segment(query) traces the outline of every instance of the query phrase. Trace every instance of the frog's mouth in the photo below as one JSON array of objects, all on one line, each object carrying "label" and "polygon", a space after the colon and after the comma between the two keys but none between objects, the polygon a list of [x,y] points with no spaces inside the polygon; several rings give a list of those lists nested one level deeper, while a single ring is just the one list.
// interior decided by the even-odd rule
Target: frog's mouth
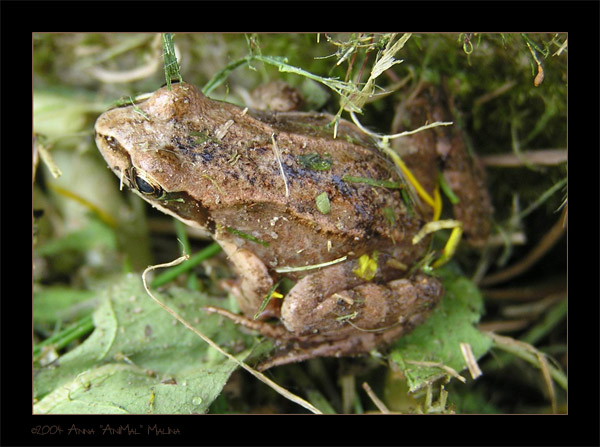
[{"label": "frog's mouth", "polygon": [[205,231],[207,236],[213,235],[217,226],[211,217],[208,209],[184,191],[170,192],[163,192],[160,199],[152,199],[138,189],[132,188],[134,192],[146,200],[154,207],[174,217],[192,227]]}]

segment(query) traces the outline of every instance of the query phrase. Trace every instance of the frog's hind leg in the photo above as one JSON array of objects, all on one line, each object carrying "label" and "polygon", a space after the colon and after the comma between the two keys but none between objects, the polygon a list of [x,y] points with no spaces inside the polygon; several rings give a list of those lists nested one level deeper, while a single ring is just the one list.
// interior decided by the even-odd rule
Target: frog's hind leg
[{"label": "frog's hind leg", "polygon": [[412,330],[424,321],[444,293],[442,285],[438,279],[419,274],[407,279],[399,279],[383,284],[362,284],[350,290],[338,292],[335,299],[325,299],[333,306],[335,302],[360,301],[364,304],[356,306],[357,311],[346,319],[335,318],[335,315],[325,315],[321,325],[322,329],[328,327],[327,320],[331,317],[339,327],[334,331],[313,332],[303,336],[298,334],[289,336],[287,342],[278,343],[279,348],[272,357],[259,364],[257,369],[263,371],[272,367],[319,357],[339,357],[360,355],[390,344]]},{"label": "frog's hind leg", "polygon": [[326,336],[322,337],[316,336],[308,340],[296,339],[292,338],[285,344],[279,343],[280,347],[272,356],[258,364],[256,369],[260,371],[264,371],[270,368],[291,363],[301,362],[307,360],[318,357],[333,357],[337,358],[349,356],[356,356],[363,355],[376,348],[382,345],[389,344],[390,341],[399,337],[407,331],[406,326],[398,325],[398,326],[379,332],[362,333],[359,337],[347,337],[342,339],[334,340],[328,339]]},{"label": "frog's hind leg", "polygon": [[[264,371],[273,367],[300,362],[318,357],[339,357],[363,354],[365,351],[357,346],[357,352],[348,352],[348,340],[337,340],[327,341],[308,347],[301,347],[302,343],[297,341],[291,341],[288,345],[277,350],[272,356],[258,364],[255,368],[259,371]],[[374,348],[376,343],[375,339],[379,338],[373,334],[373,339],[370,344]],[[362,338],[361,342],[366,341]]]},{"label": "frog's hind leg", "polygon": [[[334,314],[338,303],[337,299],[329,299],[336,293],[351,289],[365,282],[352,271],[358,264],[354,261],[350,261],[328,267],[304,277],[297,282],[284,299],[281,310],[281,319],[287,330],[299,336],[312,333],[316,329],[329,331],[322,324],[325,318]],[[334,322],[330,322],[334,326],[338,325]]]}]

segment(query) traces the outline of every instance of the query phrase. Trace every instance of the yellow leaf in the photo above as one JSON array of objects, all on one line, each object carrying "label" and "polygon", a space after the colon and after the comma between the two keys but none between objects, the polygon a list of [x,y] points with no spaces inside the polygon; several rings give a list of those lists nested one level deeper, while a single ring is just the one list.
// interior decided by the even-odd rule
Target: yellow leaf
[{"label": "yellow leaf", "polygon": [[378,256],[378,252],[376,250],[371,257],[367,254],[362,255],[358,260],[358,267],[352,271],[357,275],[357,276],[367,281],[372,280],[375,276],[378,267],[377,260]]}]

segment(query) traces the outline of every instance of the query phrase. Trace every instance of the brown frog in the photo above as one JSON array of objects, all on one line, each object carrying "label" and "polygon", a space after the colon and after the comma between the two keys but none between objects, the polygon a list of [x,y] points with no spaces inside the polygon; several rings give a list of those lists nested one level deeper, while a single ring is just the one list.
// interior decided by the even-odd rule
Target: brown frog
[{"label": "brown frog", "polygon": [[[262,364],[260,369],[319,356],[344,356],[366,353],[380,345],[390,343],[423,322],[444,293],[439,279],[419,272],[415,267],[428,248],[427,239],[413,245],[412,238],[432,216],[429,206],[407,200],[401,188],[409,188],[396,168],[354,124],[340,120],[335,139],[329,124],[333,117],[327,114],[249,110],[205,97],[195,86],[183,83],[161,88],[141,103],[108,110],[99,117],[95,125],[97,146],[111,168],[127,186],[158,209],[210,234],[223,248],[240,279],[232,289],[244,315],[236,315],[222,309],[208,308],[274,339],[279,348],[274,357]],[[252,318],[283,276],[296,282],[283,299],[272,298],[261,318]],[[419,163],[414,154],[406,153],[412,164]],[[278,322],[263,321],[267,317],[278,317]]]}]

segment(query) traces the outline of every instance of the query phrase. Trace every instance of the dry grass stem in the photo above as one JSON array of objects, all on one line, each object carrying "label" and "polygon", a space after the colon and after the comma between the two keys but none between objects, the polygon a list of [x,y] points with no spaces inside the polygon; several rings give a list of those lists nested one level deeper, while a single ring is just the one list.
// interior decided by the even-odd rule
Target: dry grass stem
[{"label": "dry grass stem", "polygon": [[289,196],[289,192],[288,181],[282,166],[281,157],[279,149],[275,139],[275,134],[272,134],[271,138],[272,140],[272,146],[275,157],[277,161],[284,184],[285,188],[285,197],[288,198]]},{"label": "dry grass stem", "polygon": [[512,153],[508,153],[495,155],[489,155],[480,157],[482,161],[486,166],[501,167],[514,167],[525,166],[526,164],[543,165],[551,166],[567,162],[567,149],[542,149],[544,150],[526,151],[522,151],[519,157]]},{"label": "dry grass stem", "polygon": [[460,349],[466,364],[473,379],[477,378],[483,374],[477,363],[477,362],[470,345],[466,343],[460,343]]},{"label": "dry grass stem", "polygon": [[509,287],[505,288],[484,290],[485,298],[500,301],[506,300],[515,301],[536,301],[544,297],[561,293],[564,295],[566,288],[566,283],[564,278],[556,278],[556,279],[541,283],[535,283],[527,286],[517,287]]},{"label": "dry grass stem", "polygon": [[492,332],[501,333],[512,332],[522,330],[527,328],[531,323],[531,319],[516,319],[518,320],[500,321],[493,321],[482,323],[477,326],[478,330],[485,332]]},{"label": "dry grass stem", "polygon": [[490,275],[482,279],[479,284],[481,286],[488,286],[506,281],[525,272],[533,265],[541,259],[558,241],[565,231],[563,223],[567,210],[565,207],[561,216],[554,225],[528,254],[517,263],[505,269]]},{"label": "dry grass stem", "polygon": [[365,391],[369,397],[373,402],[378,409],[384,414],[390,414],[389,410],[385,405],[375,394],[367,382],[363,382],[362,386]]},{"label": "dry grass stem", "polygon": [[334,260],[323,263],[304,266],[294,267],[282,267],[274,269],[278,273],[286,273],[298,271],[302,271],[320,268],[328,266],[342,262],[346,260],[348,256],[344,256]]},{"label": "dry grass stem", "polygon": [[[527,343],[508,337],[498,335],[492,332],[484,332],[493,340],[496,347],[513,354],[533,365],[540,368],[544,377],[545,381],[547,376],[555,380],[565,391],[567,387],[567,379],[562,371],[548,363],[546,355],[538,350],[533,346]],[[553,398],[554,392],[553,385],[546,382],[550,396]]]}]

